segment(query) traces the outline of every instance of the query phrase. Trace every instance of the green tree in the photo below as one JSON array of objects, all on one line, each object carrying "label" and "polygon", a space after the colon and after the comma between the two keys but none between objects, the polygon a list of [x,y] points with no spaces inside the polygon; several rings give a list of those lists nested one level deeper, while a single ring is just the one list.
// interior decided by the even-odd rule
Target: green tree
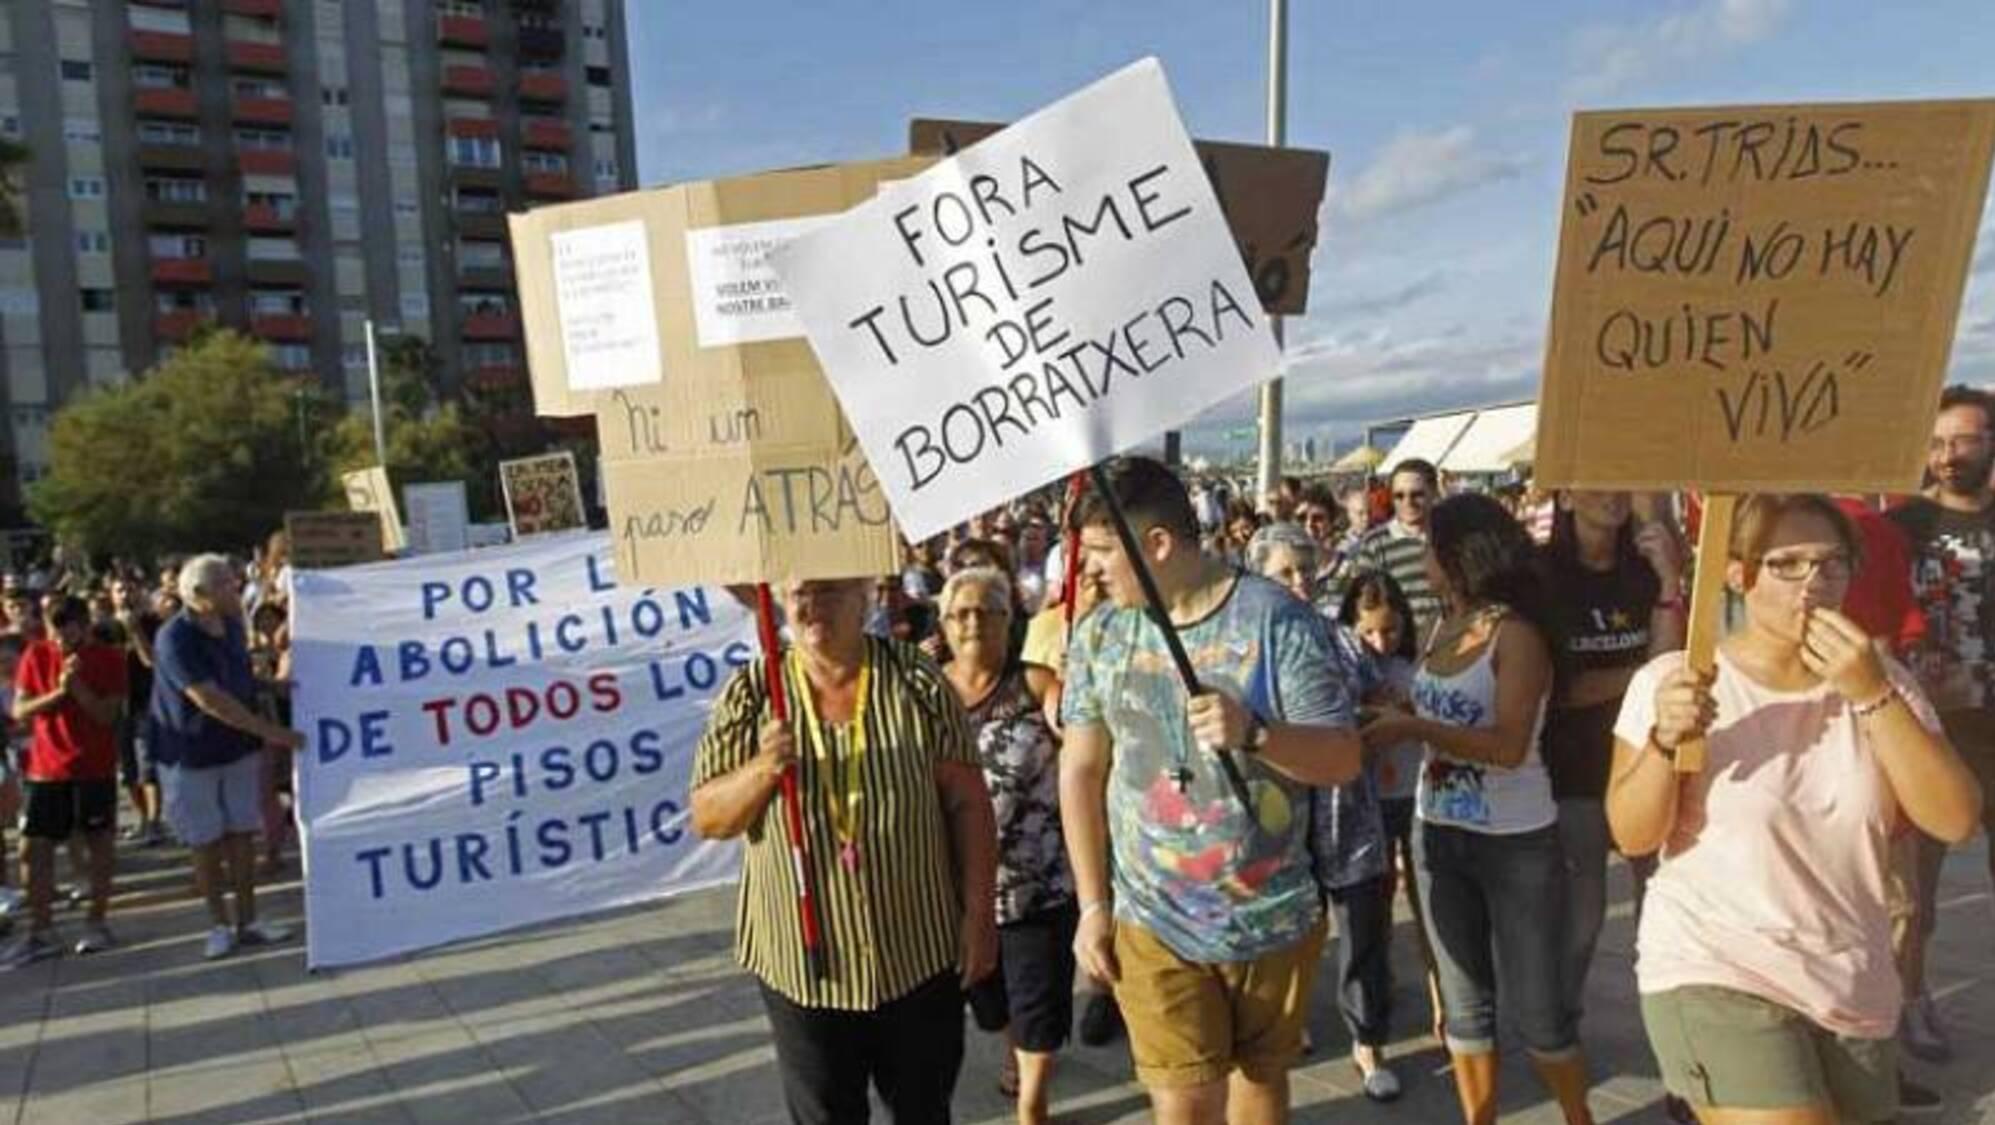
[{"label": "green tree", "polygon": [[[494,506],[492,494],[496,489],[496,470],[489,459],[489,441],[467,418],[460,404],[440,401],[437,385],[440,366],[430,345],[418,336],[386,338],[380,345],[381,393],[388,472],[393,486],[417,482],[465,480],[473,518],[487,518]],[[353,410],[340,419],[330,436],[330,453],[335,472],[327,484],[338,495],[340,475],[376,464],[371,410]]]},{"label": "green tree", "polygon": [[83,394],[64,407],[52,421],[50,473],[29,489],[29,513],[63,540],[87,550],[137,557],[207,549],[240,549],[281,526],[285,511],[317,507],[327,488],[309,448],[317,437],[300,431],[300,393],[313,393],[305,383],[276,371],[263,344],[222,328],[204,335],[133,383]]}]

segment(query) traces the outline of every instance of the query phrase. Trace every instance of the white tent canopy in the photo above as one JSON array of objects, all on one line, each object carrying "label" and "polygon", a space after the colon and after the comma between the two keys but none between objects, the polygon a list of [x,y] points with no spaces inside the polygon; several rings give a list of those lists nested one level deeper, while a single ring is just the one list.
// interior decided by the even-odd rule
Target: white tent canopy
[{"label": "white tent canopy", "polygon": [[1509,472],[1513,465],[1513,454],[1534,436],[1537,410],[1535,402],[1478,410],[1470,424],[1438,463],[1439,468],[1449,473],[1492,474]]},{"label": "white tent canopy", "polygon": [[1420,459],[1439,465],[1461,437],[1474,418],[1474,410],[1417,419],[1378,467],[1379,475],[1390,475],[1402,461]]}]

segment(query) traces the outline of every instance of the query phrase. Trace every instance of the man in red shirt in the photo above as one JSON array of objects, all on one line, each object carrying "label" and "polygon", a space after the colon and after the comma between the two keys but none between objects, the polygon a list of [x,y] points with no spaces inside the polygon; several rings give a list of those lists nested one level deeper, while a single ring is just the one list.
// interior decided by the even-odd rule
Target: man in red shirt
[{"label": "man in red shirt", "polygon": [[0,956],[0,968],[15,967],[60,954],[51,926],[55,848],[78,832],[86,839],[90,860],[91,901],[83,935],[74,946],[79,955],[95,952],[113,944],[105,921],[111,889],[118,760],[115,731],[126,700],[126,670],[122,652],[91,641],[88,607],[78,598],[63,597],[46,616],[50,637],[30,644],[20,662],[15,684],[14,719],[32,724],[22,819],[31,929]]}]

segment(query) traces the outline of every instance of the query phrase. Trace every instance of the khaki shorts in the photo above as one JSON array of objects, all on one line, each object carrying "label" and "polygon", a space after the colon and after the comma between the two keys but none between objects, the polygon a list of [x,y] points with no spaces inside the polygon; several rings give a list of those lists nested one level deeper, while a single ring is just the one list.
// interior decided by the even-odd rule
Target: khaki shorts
[{"label": "khaki shorts", "polygon": [[1147,1087],[1191,1087],[1222,1080],[1237,1067],[1248,1080],[1263,1084],[1281,1078],[1300,1052],[1308,998],[1325,937],[1325,924],[1321,920],[1296,944],[1247,962],[1206,964],[1185,961],[1147,929],[1124,920],[1117,923],[1114,945],[1121,976],[1113,991],[1126,1022],[1137,1079]]},{"label": "khaki shorts", "polygon": [[1812,1106],[1832,1108],[1841,1121],[1856,1123],[1891,1122],[1897,1117],[1898,1091],[1895,1041],[1857,1039],[1834,1035],[1795,1011],[1743,992],[1711,986],[1690,986],[1640,997],[1644,1024],[1666,1088],[1696,1106],[1725,1109],[1779,1109]]}]

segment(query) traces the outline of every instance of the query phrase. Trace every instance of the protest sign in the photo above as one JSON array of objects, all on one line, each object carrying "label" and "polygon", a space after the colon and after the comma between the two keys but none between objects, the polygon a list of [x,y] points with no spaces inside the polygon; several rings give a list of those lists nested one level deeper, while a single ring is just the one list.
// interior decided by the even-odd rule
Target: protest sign
[{"label": "protest sign", "polygon": [[1718,492],[1788,489],[1892,493],[1917,487],[1935,403],[1946,373],[1963,286],[1988,183],[1995,100],[1587,112],[1574,116],[1555,292],[1541,395],[1535,469],[1542,486],[1638,490],[1692,485]]},{"label": "protest sign", "polygon": [[[1196,139],[1193,146],[1215,193],[1264,311],[1274,315],[1299,315],[1306,311],[1312,257],[1319,233],[1318,220],[1331,156],[1321,150],[1267,147]],[[951,156],[1006,127],[999,123],[917,118],[910,125],[910,152],[922,155]]]},{"label": "protest sign", "polygon": [[540,534],[581,529],[587,526],[576,464],[572,452],[564,452],[501,462],[499,466],[503,493],[513,537],[518,540]]},{"label": "protest sign", "polygon": [[350,511],[376,512],[381,523],[383,548],[391,554],[402,551],[407,544],[391,486],[384,468],[378,466],[346,473],[341,478]]},{"label": "protest sign", "polygon": [[922,539],[980,511],[1139,442],[1276,373],[1279,354],[1220,209],[1176,112],[1159,63],[1146,59],[1055,104],[772,252],[772,260],[898,518],[911,538]]},{"label": "protest sign", "polygon": [[559,536],[509,547],[339,571],[297,571],[294,578],[295,723],[309,740],[298,756],[298,803],[304,851],[309,965],[349,964],[704,887],[735,877],[738,848],[697,840],[689,827],[688,787],[694,749],[715,694],[734,669],[755,658],[752,620],[720,591],[617,585],[605,535]]},{"label": "protest sign", "polygon": [[560,332],[558,310],[536,307],[523,281],[523,301],[541,411],[557,396],[596,410],[601,457],[599,464],[620,571],[632,581],[652,583],[729,582],[887,573],[899,567],[898,539],[884,497],[842,416],[780,281],[768,264],[769,250],[871,196],[877,184],[914,175],[932,162],[902,157],[882,162],[809,168],[686,185],[539,210],[513,220],[524,272],[532,272],[528,242],[603,224],[636,223],[648,248],[658,319],[661,379],[594,391],[584,400],[568,392],[554,340]]},{"label": "protest sign", "polygon": [[408,537],[410,549],[414,554],[429,554],[468,549],[469,508],[466,487],[463,481],[430,483],[410,483],[403,487],[404,508],[408,515]]},{"label": "protest sign", "polygon": [[349,511],[345,512],[292,512],[285,515],[285,527],[290,549],[290,563],[295,568],[327,568],[380,561],[384,556],[382,541],[382,524],[377,514],[370,512]]}]

